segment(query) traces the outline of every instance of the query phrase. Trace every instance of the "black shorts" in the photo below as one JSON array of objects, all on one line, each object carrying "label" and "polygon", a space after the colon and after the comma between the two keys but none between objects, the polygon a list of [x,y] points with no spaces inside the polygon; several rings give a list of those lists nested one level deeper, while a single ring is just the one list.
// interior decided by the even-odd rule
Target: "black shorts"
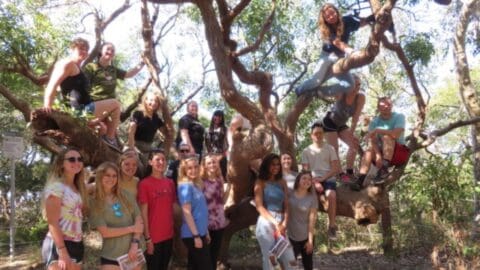
[{"label": "black shorts", "polygon": [[[51,264],[55,262],[59,259],[58,251],[52,238],[47,235],[43,242],[42,247],[42,257],[44,262],[47,267]],[[84,245],[82,241],[78,242],[71,241],[67,240],[64,240],[65,247],[69,255],[73,262],[79,264],[82,262],[84,253]]]},{"label": "black shorts", "polygon": [[118,261],[114,260],[112,260],[102,257],[100,257],[100,264],[103,265],[114,265],[119,266],[119,265]]},{"label": "black shorts", "polygon": [[323,127],[324,132],[340,132],[346,129],[348,129],[348,126],[346,125],[338,126],[331,120],[330,116],[331,112],[328,112],[326,116],[322,119]]}]

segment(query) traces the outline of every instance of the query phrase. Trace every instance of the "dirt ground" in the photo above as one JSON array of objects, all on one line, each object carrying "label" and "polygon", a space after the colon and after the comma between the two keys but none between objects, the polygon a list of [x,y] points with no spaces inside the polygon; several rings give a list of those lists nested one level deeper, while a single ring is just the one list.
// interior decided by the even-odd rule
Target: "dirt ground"
[{"label": "dirt ground", "polygon": [[[408,255],[400,255],[393,257],[387,257],[382,254],[375,253],[364,247],[349,247],[335,253],[327,253],[317,254],[314,258],[315,269],[321,270],[372,269],[406,270],[411,269],[434,269],[428,257],[421,254],[416,254],[413,252]],[[40,261],[40,256],[38,247],[23,248],[11,263],[8,256],[0,256],[0,270],[29,270],[44,269]],[[261,270],[261,259],[259,255],[259,250],[254,251],[242,257],[238,257],[230,261],[231,265],[231,269]],[[84,269],[95,269],[95,266],[85,266]],[[174,267],[175,270],[180,270],[185,268],[179,267]]]}]

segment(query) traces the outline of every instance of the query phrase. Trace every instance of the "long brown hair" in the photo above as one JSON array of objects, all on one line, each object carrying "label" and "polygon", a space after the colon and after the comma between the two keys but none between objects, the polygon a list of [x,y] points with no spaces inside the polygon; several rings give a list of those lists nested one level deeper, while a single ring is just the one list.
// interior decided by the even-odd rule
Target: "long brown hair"
[{"label": "long brown hair", "polygon": [[94,207],[93,211],[100,213],[104,210],[106,197],[106,193],[102,183],[102,180],[107,170],[110,169],[114,171],[117,175],[117,181],[116,185],[112,188],[112,193],[116,199],[118,199],[119,203],[126,209],[126,213],[133,213],[133,206],[127,199],[124,194],[119,187],[118,181],[119,179],[119,170],[116,164],[112,162],[104,162],[98,166],[96,170],[95,183]]},{"label": "long brown hair", "polygon": [[[318,25],[322,38],[322,39],[326,40],[330,39],[332,32],[335,32],[336,38],[340,39],[343,34],[344,30],[344,26],[343,22],[342,17],[339,11],[333,4],[328,3],[323,5],[319,13],[318,18]],[[333,25],[329,25],[325,20],[324,16],[324,12],[330,8],[334,9],[337,14],[338,20],[337,18],[337,23]]]},{"label": "long brown hair", "polygon": [[[48,175],[46,184],[45,189],[52,184],[58,182],[65,183],[63,164],[67,153],[72,151],[76,152],[81,156],[81,152],[75,148],[71,147],[65,149],[59,153],[55,158],[52,164]],[[74,176],[74,185],[77,189],[81,197],[82,201],[82,211],[84,215],[87,215],[89,210],[88,201],[88,195],[85,182],[86,176],[85,168],[83,167],[81,171]],[[46,217],[45,208],[45,197],[42,200],[42,213],[44,217]]]}]

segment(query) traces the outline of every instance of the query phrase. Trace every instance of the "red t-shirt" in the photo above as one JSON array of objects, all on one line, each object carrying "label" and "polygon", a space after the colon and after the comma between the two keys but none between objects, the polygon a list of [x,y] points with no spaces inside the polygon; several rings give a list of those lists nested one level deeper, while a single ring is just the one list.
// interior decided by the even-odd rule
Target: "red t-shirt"
[{"label": "red t-shirt", "polygon": [[137,199],[140,205],[144,204],[148,204],[148,222],[150,234],[150,237],[153,243],[157,243],[163,241],[173,238],[174,234],[174,220],[173,205],[177,200],[174,182],[168,178],[159,179],[149,176],[139,182]]}]

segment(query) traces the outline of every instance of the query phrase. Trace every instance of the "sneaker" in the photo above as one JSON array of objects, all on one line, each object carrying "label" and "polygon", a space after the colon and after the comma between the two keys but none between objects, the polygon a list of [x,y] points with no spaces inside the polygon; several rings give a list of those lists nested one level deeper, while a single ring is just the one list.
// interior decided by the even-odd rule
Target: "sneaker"
[{"label": "sneaker", "polygon": [[333,227],[329,227],[327,233],[329,240],[337,240],[337,234],[336,236],[337,228],[332,226]]},{"label": "sneaker", "polygon": [[373,183],[376,185],[382,184],[384,183],[386,178],[388,178],[389,174],[389,172],[387,168],[385,167],[381,167],[376,176],[373,180]]},{"label": "sneaker", "polygon": [[116,139],[110,139],[106,136],[102,136],[102,140],[110,147],[117,151],[121,151],[117,143]]}]

